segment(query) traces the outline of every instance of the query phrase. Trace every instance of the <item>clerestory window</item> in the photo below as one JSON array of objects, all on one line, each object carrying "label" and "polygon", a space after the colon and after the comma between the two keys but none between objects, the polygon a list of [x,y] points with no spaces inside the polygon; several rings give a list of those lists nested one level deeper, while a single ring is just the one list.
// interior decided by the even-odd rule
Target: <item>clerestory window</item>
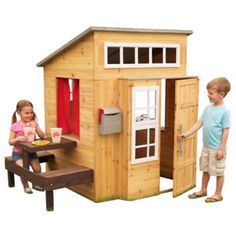
[{"label": "clerestory window", "polygon": [[144,44],[126,43],[105,43],[104,60],[104,68],[134,68],[157,67],[180,67],[180,44],[148,44],[142,43]]}]

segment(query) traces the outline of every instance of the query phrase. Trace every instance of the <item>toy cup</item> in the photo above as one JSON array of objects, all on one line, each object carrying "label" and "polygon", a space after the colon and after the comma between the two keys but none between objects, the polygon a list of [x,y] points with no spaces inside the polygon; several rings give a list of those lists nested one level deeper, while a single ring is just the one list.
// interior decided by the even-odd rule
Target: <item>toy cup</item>
[{"label": "toy cup", "polygon": [[35,137],[35,128],[26,126],[27,127],[23,127],[24,135],[25,136],[27,137],[27,141],[30,142],[34,141]]},{"label": "toy cup", "polygon": [[51,134],[52,142],[55,143],[60,143],[61,140],[62,128],[51,128],[50,131],[51,129]]}]

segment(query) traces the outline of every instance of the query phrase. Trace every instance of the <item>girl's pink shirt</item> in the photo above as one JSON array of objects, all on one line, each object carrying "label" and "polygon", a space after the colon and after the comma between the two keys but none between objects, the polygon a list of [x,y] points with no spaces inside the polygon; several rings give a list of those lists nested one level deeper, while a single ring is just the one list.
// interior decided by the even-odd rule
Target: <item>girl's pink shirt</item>
[{"label": "girl's pink shirt", "polygon": [[[23,122],[18,121],[14,123],[13,123],[11,127],[11,132],[14,132],[17,138],[19,136],[24,136],[24,133],[23,128],[26,127],[27,127],[27,125],[22,123]],[[23,150],[15,145],[14,144],[13,150],[14,152],[19,154],[23,154]],[[38,125],[37,121],[31,121],[31,126],[36,127]]]}]

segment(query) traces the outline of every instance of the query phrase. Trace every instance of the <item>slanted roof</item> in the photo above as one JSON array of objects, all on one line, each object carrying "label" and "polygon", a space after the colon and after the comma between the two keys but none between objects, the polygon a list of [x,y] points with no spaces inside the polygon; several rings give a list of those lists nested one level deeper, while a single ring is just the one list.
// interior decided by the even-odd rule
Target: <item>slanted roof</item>
[{"label": "slanted roof", "polygon": [[77,36],[61,47],[45,58],[38,63],[37,64],[38,67],[41,67],[45,65],[57,56],[86,37],[92,33],[98,31],[103,32],[101,31],[108,32],[120,32],[149,33],[159,33],[178,34],[183,34],[188,36],[189,35],[193,33],[193,31],[189,30],[184,30],[164,29],[152,29],[132,28],[128,28],[110,27],[90,27]]}]

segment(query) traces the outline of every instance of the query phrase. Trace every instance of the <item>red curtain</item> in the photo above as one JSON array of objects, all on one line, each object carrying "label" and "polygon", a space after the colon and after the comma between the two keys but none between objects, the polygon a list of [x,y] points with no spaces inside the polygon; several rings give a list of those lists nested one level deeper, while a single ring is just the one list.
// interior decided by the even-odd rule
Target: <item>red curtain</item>
[{"label": "red curtain", "polygon": [[58,78],[57,81],[57,126],[62,128],[63,129],[63,133],[69,133],[71,132],[70,123],[70,92],[69,83],[68,79],[60,78]]},{"label": "red curtain", "polygon": [[79,85],[79,80],[75,79],[76,80],[73,80],[72,97],[73,98],[72,101],[72,133],[78,136],[80,136],[80,103],[79,90],[80,92]]}]

